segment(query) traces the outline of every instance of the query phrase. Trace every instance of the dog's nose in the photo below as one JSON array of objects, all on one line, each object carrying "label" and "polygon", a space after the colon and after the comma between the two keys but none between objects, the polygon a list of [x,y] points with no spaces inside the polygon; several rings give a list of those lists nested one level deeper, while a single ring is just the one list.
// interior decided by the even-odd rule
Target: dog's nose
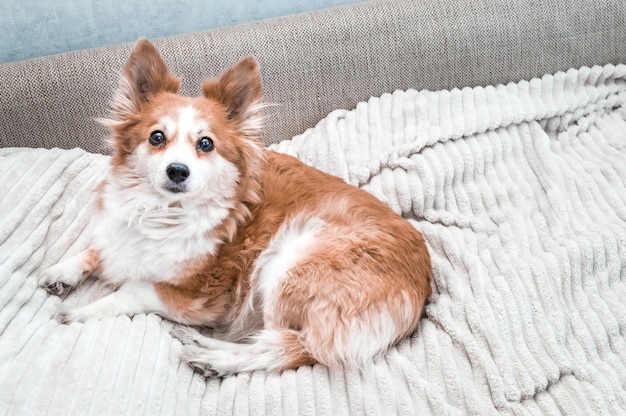
[{"label": "dog's nose", "polygon": [[173,182],[178,183],[184,182],[188,178],[190,174],[189,168],[185,165],[180,163],[171,163],[166,169],[166,174]]}]

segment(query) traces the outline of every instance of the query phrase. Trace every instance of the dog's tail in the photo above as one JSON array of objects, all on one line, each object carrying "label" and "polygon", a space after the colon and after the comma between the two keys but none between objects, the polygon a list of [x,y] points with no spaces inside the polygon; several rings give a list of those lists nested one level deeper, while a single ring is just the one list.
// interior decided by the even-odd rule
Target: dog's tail
[{"label": "dog's tail", "polygon": [[297,368],[301,366],[311,365],[317,362],[306,350],[297,331],[285,329],[264,329],[253,337],[253,342],[249,344],[230,343],[206,337],[189,328],[180,328],[175,335],[185,343],[181,358],[188,363],[197,371],[206,376],[224,376],[246,371],[265,370],[280,372],[284,370]]}]

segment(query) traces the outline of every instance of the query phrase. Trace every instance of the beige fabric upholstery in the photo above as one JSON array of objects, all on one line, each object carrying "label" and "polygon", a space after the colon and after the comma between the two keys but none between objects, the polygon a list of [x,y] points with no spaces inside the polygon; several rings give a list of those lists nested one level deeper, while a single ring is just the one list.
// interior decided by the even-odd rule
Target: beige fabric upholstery
[{"label": "beige fabric upholstery", "polygon": [[[586,65],[626,62],[626,3],[621,0],[580,1],[560,0],[531,1],[461,0],[442,2],[438,0],[393,0],[367,2],[233,27],[165,38],[155,42],[175,72],[184,77],[183,93],[198,94],[200,81],[207,76],[214,76],[242,57],[253,54],[260,61],[267,101],[276,105],[267,110],[267,126],[262,137],[266,143],[276,143],[312,127],[333,109],[354,107],[357,102],[397,89],[436,89],[505,83]],[[103,139],[108,132],[93,120],[105,115],[119,72],[129,55],[133,45],[126,44],[0,65],[0,132],[0,146],[58,147],[67,148],[78,146],[93,152],[107,152]]]}]

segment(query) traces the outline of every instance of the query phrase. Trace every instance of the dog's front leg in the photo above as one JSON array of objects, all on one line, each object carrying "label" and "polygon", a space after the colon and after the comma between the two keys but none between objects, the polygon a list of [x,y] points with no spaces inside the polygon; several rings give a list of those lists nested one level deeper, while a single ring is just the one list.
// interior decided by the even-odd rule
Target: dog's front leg
[{"label": "dog's front leg", "polygon": [[100,264],[99,254],[97,250],[91,248],[58,263],[44,270],[38,278],[38,284],[51,294],[63,297],[71,290],[80,284],[90,276],[98,271]]},{"label": "dog's front leg", "polygon": [[81,307],[71,308],[62,307],[58,312],[56,318],[60,322],[66,324],[74,322],[83,322],[89,319],[100,319],[113,316],[126,315],[131,317],[137,314],[148,313],[156,313],[163,316],[167,314],[165,307],[160,299],[154,286],[152,283],[142,281],[126,282],[116,291],[94,302]]}]

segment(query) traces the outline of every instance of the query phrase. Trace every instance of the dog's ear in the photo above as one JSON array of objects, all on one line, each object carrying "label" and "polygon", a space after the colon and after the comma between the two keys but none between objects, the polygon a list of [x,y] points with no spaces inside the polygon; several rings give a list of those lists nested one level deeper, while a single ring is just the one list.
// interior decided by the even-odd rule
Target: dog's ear
[{"label": "dog's ear", "polygon": [[122,78],[113,103],[113,111],[118,118],[123,118],[127,115],[136,112],[144,103],[149,102],[154,95],[160,92],[168,92],[177,93],[180,87],[180,79],[171,73],[157,50],[151,42],[144,38],[138,41],[122,73]]},{"label": "dog's ear", "polygon": [[213,99],[223,104],[226,109],[228,118],[234,122],[241,131],[255,136],[262,126],[262,118],[260,113],[262,100],[262,88],[259,67],[257,61],[252,56],[243,59],[222,74],[220,78],[206,81],[202,84],[203,93],[206,98]]}]

